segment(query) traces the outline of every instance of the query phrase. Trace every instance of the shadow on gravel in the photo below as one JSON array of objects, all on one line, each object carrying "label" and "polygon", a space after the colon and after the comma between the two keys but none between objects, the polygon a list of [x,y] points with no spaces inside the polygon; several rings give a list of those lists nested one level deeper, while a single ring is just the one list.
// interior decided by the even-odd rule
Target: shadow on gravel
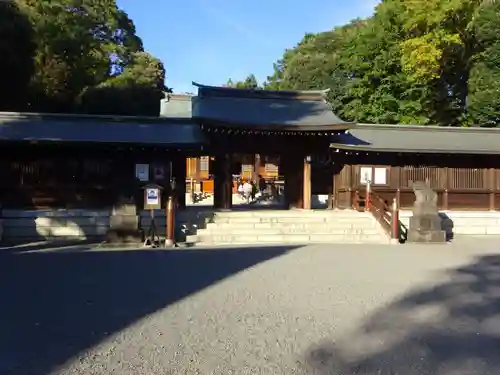
[{"label": "shadow on gravel", "polygon": [[359,374],[368,375],[383,374],[420,375],[497,374],[500,367],[500,256],[483,256],[469,266],[449,271],[449,281],[430,289],[421,291],[408,295],[373,315],[362,328],[348,337],[334,343],[324,342],[312,347],[305,358],[309,368],[308,374],[334,374],[338,375]]},{"label": "shadow on gravel", "polygon": [[282,255],[298,246],[277,247],[213,250],[187,250],[159,251],[149,250],[101,251],[85,248],[46,252],[0,251],[0,374],[45,374],[81,352],[96,345],[107,336],[123,329],[136,321],[216,282],[257,264]]},{"label": "shadow on gravel", "polygon": [[33,251],[48,250],[77,248],[81,250],[85,247],[86,249],[95,247],[103,241],[74,240],[56,240],[54,241],[47,241],[24,243],[15,242],[10,244],[3,242],[0,246],[0,255],[3,253],[12,253]]}]

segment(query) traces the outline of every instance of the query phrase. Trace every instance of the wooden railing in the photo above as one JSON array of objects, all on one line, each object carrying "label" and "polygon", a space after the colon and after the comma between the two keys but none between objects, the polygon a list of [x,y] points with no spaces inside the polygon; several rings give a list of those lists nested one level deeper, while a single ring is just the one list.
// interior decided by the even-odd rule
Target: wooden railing
[{"label": "wooden railing", "polygon": [[359,211],[363,211],[370,212],[390,238],[398,241],[401,243],[406,240],[407,231],[405,227],[399,220],[399,206],[397,198],[393,198],[392,204],[391,206],[373,190],[370,183],[368,181],[364,194],[363,194],[356,190],[354,196],[354,208]]},{"label": "wooden railing", "polygon": [[[336,204],[340,207],[352,207],[353,191],[358,190],[364,194],[365,187],[364,180],[372,178],[372,186],[383,199],[391,202],[393,197],[399,194],[398,204],[401,209],[410,209],[414,204],[413,182],[420,181],[426,181],[431,189],[435,191],[438,196],[438,208],[445,211],[452,210],[479,210],[500,211],[500,168],[487,167],[477,168],[467,168],[420,166],[406,166],[402,167],[383,165],[346,165],[335,178],[335,193],[338,198]],[[375,174],[379,176],[375,182]],[[363,167],[367,171],[361,171]]]}]

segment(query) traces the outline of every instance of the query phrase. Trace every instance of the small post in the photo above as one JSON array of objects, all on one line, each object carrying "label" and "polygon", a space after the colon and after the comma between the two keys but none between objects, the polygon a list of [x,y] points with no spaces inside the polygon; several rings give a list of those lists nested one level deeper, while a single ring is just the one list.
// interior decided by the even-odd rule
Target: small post
[{"label": "small post", "polygon": [[370,196],[371,188],[371,184],[370,180],[367,180],[366,182],[366,186],[365,203],[365,211],[369,211],[370,210],[371,202]]},{"label": "small post", "polygon": [[195,181],[191,176],[190,181],[190,190],[191,200],[194,205],[196,202],[195,182]]},{"label": "small post", "polygon": [[446,187],[443,192],[442,199],[442,209],[444,210],[448,210],[448,205],[449,197],[448,190]]},{"label": "small post", "polygon": [[311,208],[311,156],[307,156],[304,160],[303,167],[303,190],[302,188],[303,196],[303,209],[308,210],[312,209]]},{"label": "small post", "polygon": [[399,240],[399,211],[398,202],[396,198],[393,198],[392,206],[391,225],[392,230],[391,237],[394,240]]},{"label": "small post", "polygon": [[173,247],[175,243],[174,241],[175,227],[175,208],[174,199],[171,194],[168,199],[166,210],[166,228],[165,247]]},{"label": "small post", "polygon": [[176,185],[176,181],[174,177],[172,177],[170,183],[170,187],[171,189],[166,208],[166,230],[165,243],[165,247],[173,247],[175,244],[175,221]]}]

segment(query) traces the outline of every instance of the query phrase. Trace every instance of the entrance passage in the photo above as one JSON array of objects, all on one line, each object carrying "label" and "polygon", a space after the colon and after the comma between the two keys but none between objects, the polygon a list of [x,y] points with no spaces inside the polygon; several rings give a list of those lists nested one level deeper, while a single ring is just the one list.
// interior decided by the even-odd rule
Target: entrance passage
[{"label": "entrance passage", "polygon": [[199,158],[200,161],[207,160],[203,163],[192,162],[198,158],[187,159],[188,179],[193,181],[193,189],[203,196],[205,205],[211,203],[215,208],[229,210],[235,205],[267,205],[275,207],[309,209],[324,209],[332,207],[331,200],[333,188],[332,168],[326,163],[317,162],[313,157],[288,153],[280,156],[271,156],[260,154],[222,154]]}]

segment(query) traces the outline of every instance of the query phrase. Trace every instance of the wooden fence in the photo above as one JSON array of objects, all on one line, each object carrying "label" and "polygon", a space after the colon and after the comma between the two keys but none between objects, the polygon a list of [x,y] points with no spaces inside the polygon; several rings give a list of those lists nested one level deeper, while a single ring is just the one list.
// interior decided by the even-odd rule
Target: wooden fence
[{"label": "wooden fence", "polygon": [[395,196],[399,200],[401,208],[408,209],[412,207],[415,199],[412,188],[413,181],[425,181],[438,194],[438,207],[443,210],[500,210],[500,169],[486,168],[450,168],[406,166],[402,167],[392,167],[380,165],[346,165],[343,169],[335,178],[335,191],[337,206],[342,207],[351,207],[355,192],[365,188],[365,182],[368,178],[378,195],[390,203]]}]

